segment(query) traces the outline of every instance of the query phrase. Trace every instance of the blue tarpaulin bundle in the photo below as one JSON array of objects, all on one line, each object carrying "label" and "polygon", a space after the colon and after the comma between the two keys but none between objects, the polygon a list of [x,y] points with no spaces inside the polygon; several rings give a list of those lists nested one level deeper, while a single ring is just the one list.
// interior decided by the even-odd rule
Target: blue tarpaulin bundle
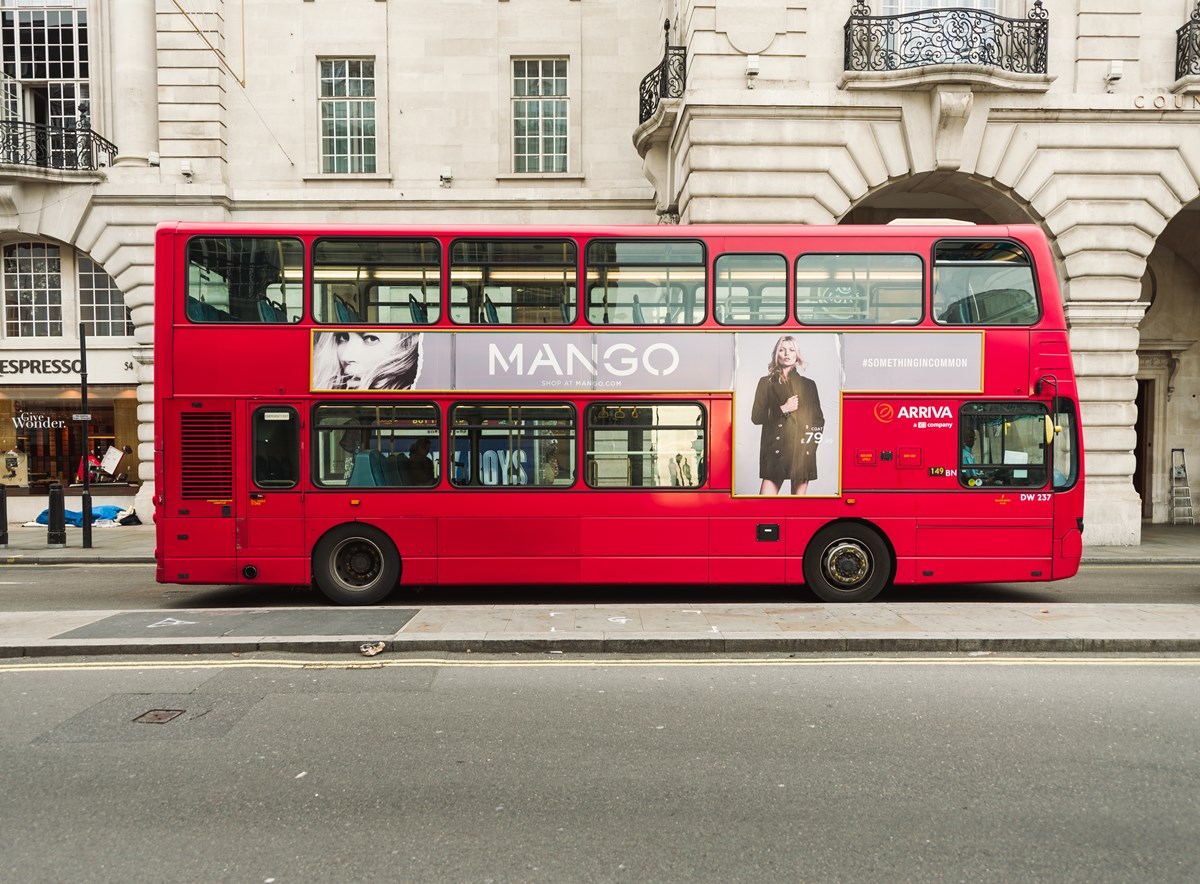
[{"label": "blue tarpaulin bundle", "polygon": [[[100,505],[92,508],[92,519],[93,523],[104,520],[115,520],[123,510],[118,506]],[[83,522],[83,513],[64,509],[64,524],[82,528]],[[43,511],[34,519],[38,524],[45,525],[49,523],[48,509]]]}]

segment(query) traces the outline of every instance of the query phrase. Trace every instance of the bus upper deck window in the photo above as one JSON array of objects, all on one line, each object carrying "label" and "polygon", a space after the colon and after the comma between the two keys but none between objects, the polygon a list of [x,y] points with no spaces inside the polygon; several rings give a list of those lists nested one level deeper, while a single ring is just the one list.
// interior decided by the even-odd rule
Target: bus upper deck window
[{"label": "bus upper deck window", "polygon": [[587,250],[587,319],[591,325],[700,325],[706,318],[706,271],[704,246],[701,242],[676,240],[644,241],[635,240],[621,241],[596,240],[590,243]]},{"label": "bus upper deck window", "polygon": [[313,295],[314,315],[318,322],[350,324],[422,325],[437,322],[441,314],[440,294],[441,286],[440,247],[436,240],[426,239],[336,237],[319,239],[313,247]]},{"label": "bus upper deck window", "polygon": [[304,247],[299,239],[249,236],[192,237],[187,246],[187,289],[185,315],[193,323],[225,323],[229,322],[278,324],[297,322],[302,318]]},{"label": "bus upper deck window", "polygon": [[945,240],[936,244],[934,251],[933,282],[933,312],[936,322],[953,325],[1032,325],[1039,319],[1040,311],[1031,258],[1021,246],[1009,241]]},{"label": "bus upper deck window", "polygon": [[807,325],[914,325],[921,320],[923,312],[924,268],[920,256],[907,254],[840,253],[842,254],[803,254],[796,262],[796,312],[798,321]]},{"label": "bus upper deck window", "polygon": [[714,315],[719,323],[725,325],[778,325],[787,317],[787,272],[786,259],[780,255],[758,254],[723,254],[716,259],[714,267]]},{"label": "bus upper deck window", "polygon": [[502,240],[457,240],[450,247],[449,288],[450,316],[452,323],[464,325],[564,325],[574,321],[577,296],[577,247],[572,240],[506,239]]}]

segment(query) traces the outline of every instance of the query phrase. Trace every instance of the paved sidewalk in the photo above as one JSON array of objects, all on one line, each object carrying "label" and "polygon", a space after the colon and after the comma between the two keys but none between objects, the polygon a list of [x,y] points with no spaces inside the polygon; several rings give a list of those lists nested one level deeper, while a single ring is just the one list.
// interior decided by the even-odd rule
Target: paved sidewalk
[{"label": "paved sidewalk", "polygon": [[[876,603],[861,605],[804,604],[706,604],[502,605],[354,608],[222,609],[0,613],[0,657],[40,657],[91,654],[199,654],[279,651],[360,655],[362,647],[384,643],[383,653],[704,653],[1073,652],[1200,653],[1200,604]],[[10,528],[8,549],[0,551],[0,582],[4,564],[152,563],[153,526],[95,529],[92,550],[82,549],[80,529],[69,529],[66,549],[45,549],[46,529]],[[1200,565],[1200,531],[1192,527],[1148,526],[1139,547],[1084,550],[1086,565]]]}]

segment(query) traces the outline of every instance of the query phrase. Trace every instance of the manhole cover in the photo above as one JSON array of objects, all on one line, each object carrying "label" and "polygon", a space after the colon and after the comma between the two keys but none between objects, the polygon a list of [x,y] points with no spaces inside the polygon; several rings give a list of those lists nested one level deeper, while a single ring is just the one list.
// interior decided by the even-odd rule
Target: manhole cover
[{"label": "manhole cover", "polygon": [[183,714],[185,710],[158,709],[148,711],[133,720],[138,723],[166,723]]}]

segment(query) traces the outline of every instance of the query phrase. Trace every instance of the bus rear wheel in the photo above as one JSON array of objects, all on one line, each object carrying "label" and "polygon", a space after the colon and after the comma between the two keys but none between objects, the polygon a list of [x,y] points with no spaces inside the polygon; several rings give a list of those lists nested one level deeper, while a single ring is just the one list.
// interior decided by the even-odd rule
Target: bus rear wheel
[{"label": "bus rear wheel", "polygon": [[892,559],[888,546],[874,530],[861,524],[849,522],[826,526],[813,537],[804,553],[803,570],[806,584],[822,600],[828,602],[863,602],[872,600],[885,588],[891,579]]},{"label": "bus rear wheel", "polygon": [[337,526],[321,538],[313,551],[313,576],[318,589],[331,601],[340,605],[369,605],[381,601],[397,587],[401,573],[401,561],[395,546],[383,532],[371,526],[354,524]]}]

